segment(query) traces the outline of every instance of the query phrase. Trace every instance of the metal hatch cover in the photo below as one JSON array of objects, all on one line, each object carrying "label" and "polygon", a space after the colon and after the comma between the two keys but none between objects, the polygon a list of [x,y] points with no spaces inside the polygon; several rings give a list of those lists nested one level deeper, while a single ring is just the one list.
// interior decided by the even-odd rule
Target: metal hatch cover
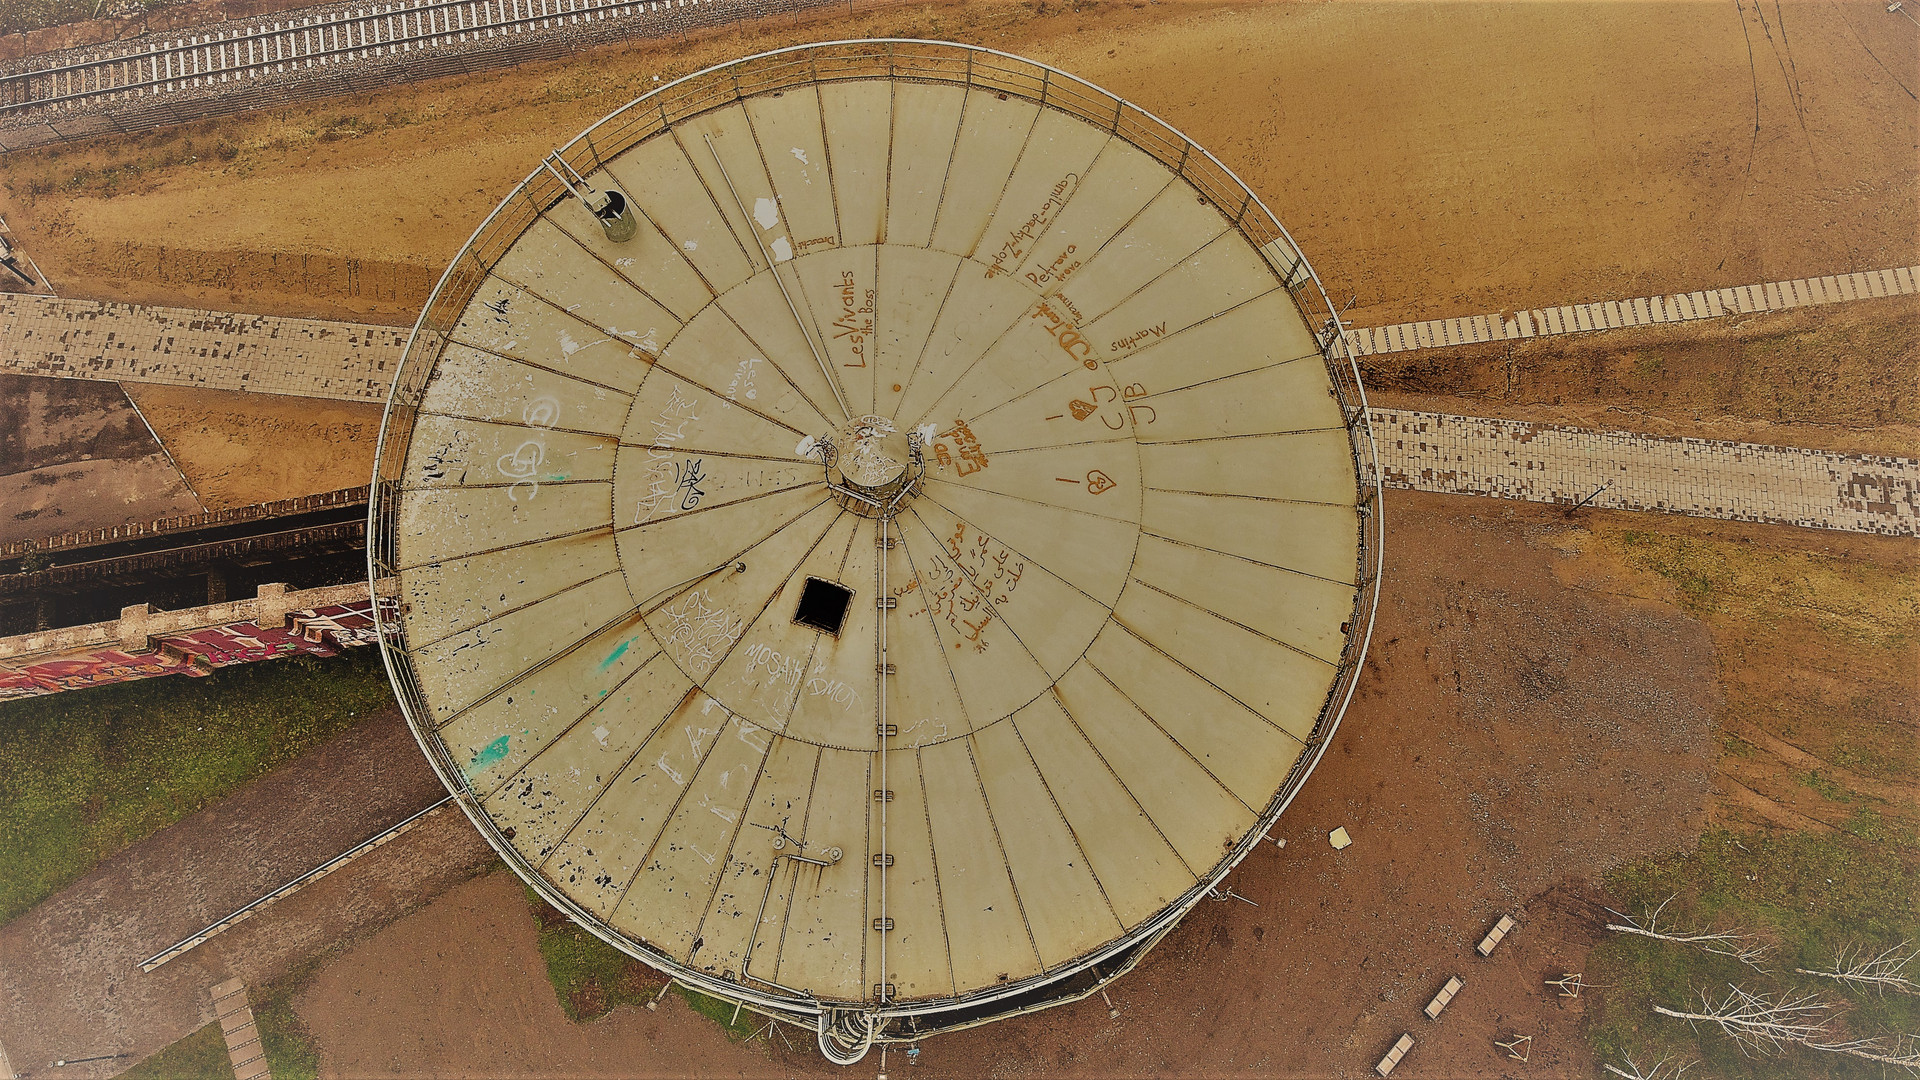
[{"label": "metal hatch cover", "polygon": [[1330,305],[1293,241],[1228,169],[1150,114],[1064,73],[1004,53],[938,41],[865,40],[798,47],[735,61],[666,86],[603,119],[544,163],[485,222],[447,271],[413,333],[383,426],[369,536],[383,650],[409,723],[449,790],[513,869],[594,933],[689,985],[815,1029],[829,1058],[856,1061],[866,1046],[1083,996],[1134,961],[1249,852],[1300,786],[1337,726],[1363,655],[1379,578],[1378,481],[1360,387]]}]

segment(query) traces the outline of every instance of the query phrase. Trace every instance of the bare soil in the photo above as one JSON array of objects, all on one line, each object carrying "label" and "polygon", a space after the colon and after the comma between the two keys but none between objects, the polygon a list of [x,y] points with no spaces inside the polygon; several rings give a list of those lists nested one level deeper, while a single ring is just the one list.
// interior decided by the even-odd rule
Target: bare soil
[{"label": "bare soil", "polygon": [[[1288,225],[1358,325],[1730,285],[1920,262],[1920,107],[1900,83],[1920,66],[1920,42],[1876,2],[1783,5],[1768,16],[1690,4],[1532,5],[983,3],[877,7],[609,48],[586,60],[392,87],[380,94],[9,156],[0,204],[65,295],[408,324],[471,229],[551,145],[656,84],[733,56],[808,40],[869,35],[946,37],[1020,51],[1083,75],[1163,115],[1235,168]],[[1920,300],[1872,302],[1741,320],[1376,359],[1367,373],[1387,404],[1668,433],[1912,455],[1920,440],[1913,379]],[[184,422],[155,421],[186,471],[218,503],[303,494],[367,472],[373,426],[344,418],[288,428],[280,406],[240,407],[189,390],[135,393]],[[268,448],[288,436],[304,449],[284,454]]]},{"label": "bare soil", "polygon": [[202,507],[120,388],[114,384],[0,374],[0,543],[198,512]]},{"label": "bare soil", "polygon": [[[1276,831],[1286,848],[1263,847],[1228,881],[1239,900],[1204,904],[1111,992],[1122,1018],[1111,1022],[1100,999],[927,1041],[913,1077],[1363,1076],[1402,1029],[1422,1040],[1403,1068],[1408,1076],[1535,1076],[1592,1074],[1576,1003],[1545,992],[1542,977],[1576,970],[1593,940],[1590,879],[1624,862],[1690,845],[1708,816],[1718,690],[1709,632],[1672,603],[1621,595],[1623,581],[1651,575],[1592,559],[1568,539],[1582,532],[1555,509],[1397,492],[1387,505],[1395,533],[1369,666],[1333,747]],[[656,1014],[623,1006],[593,1025],[569,1025],[542,973],[533,916],[509,873],[470,883],[348,951],[321,971],[295,1005],[316,1036],[326,1076],[840,1075],[802,1038],[729,1044],[717,1026],[669,999]],[[1472,946],[1501,911],[1518,914],[1522,923],[1491,961],[1472,956]],[[1418,1012],[1449,975],[1463,974],[1469,986],[1437,1024]],[[1515,1033],[1536,1035],[1531,1067],[1503,1060],[1490,1040]],[[1325,837],[1344,825],[1356,843],[1336,853]],[[1589,567],[1569,585],[1563,563]]]},{"label": "bare soil", "polygon": [[378,405],[242,392],[131,383],[124,385],[210,510],[369,484],[383,407]]},{"label": "bare soil", "polygon": [[1563,541],[1581,555],[1560,565],[1570,583],[1680,605],[1703,620],[1714,639],[1724,703],[1716,718],[1718,754],[1711,823],[1722,827],[1852,832],[1874,838],[1913,834],[1920,821],[1920,787],[1913,768],[1920,759],[1920,700],[1913,673],[1920,665],[1920,549],[1911,538],[1865,536],[1678,518],[1658,521],[1620,514],[1597,516]]},{"label": "bare soil", "polygon": [[1642,328],[1375,356],[1362,360],[1362,374],[1371,404],[1606,429],[1914,457],[1920,449],[1920,297],[1910,296],[1698,322],[1670,328]]}]

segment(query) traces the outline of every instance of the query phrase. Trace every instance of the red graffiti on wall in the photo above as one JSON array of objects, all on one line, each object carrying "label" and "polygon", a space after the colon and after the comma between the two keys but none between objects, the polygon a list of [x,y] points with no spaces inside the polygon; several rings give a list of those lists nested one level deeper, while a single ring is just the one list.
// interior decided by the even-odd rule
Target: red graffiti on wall
[{"label": "red graffiti on wall", "polygon": [[37,696],[69,690],[175,674],[202,677],[220,668],[293,655],[336,656],[341,648],[367,645],[377,639],[369,601],[325,606],[289,613],[290,629],[262,628],[251,622],[241,622],[157,638],[154,649],[133,654],[115,649],[97,649],[44,659],[13,670],[0,671],[0,700]]}]

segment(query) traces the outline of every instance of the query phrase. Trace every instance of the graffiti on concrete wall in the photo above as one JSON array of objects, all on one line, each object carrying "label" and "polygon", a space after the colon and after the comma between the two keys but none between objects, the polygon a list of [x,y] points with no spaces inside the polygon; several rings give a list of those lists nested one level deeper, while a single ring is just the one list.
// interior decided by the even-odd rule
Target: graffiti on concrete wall
[{"label": "graffiti on concrete wall", "polygon": [[330,605],[288,613],[288,628],[263,628],[249,621],[157,637],[151,650],[131,653],[109,647],[35,660],[16,669],[0,670],[0,700],[29,697],[69,690],[175,674],[200,677],[224,667],[296,655],[332,657],[345,648],[370,644],[377,638],[369,600],[352,604]]}]

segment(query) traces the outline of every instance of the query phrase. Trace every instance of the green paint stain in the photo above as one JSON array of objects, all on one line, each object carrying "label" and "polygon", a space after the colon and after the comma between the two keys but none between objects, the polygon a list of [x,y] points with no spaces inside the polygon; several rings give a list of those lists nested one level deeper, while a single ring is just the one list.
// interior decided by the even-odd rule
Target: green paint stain
[{"label": "green paint stain", "polygon": [[509,751],[509,736],[503,735],[490,743],[473,755],[468,768],[469,774],[487,768],[503,759]]},{"label": "green paint stain", "polygon": [[606,671],[628,651],[633,639],[621,643],[603,662],[600,666],[601,671]]}]

